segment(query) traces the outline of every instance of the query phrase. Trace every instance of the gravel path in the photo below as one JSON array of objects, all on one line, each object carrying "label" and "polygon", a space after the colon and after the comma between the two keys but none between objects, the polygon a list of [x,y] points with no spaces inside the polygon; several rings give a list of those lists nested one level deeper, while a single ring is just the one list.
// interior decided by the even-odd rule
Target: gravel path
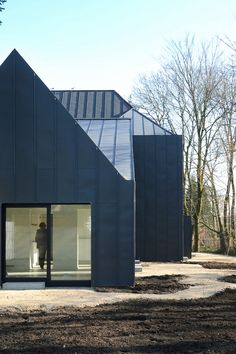
[{"label": "gravel path", "polygon": [[46,309],[48,310],[62,306],[76,306],[80,307],[89,306],[95,306],[101,304],[133,299],[173,300],[182,300],[202,298],[208,297],[227,288],[231,288],[236,289],[236,284],[218,281],[218,278],[235,274],[236,270],[224,269],[207,269],[201,266],[198,262],[214,262],[231,263],[236,264],[236,257],[230,257],[215,255],[198,253],[192,255],[191,264],[187,262],[181,263],[142,263],[143,271],[136,274],[137,277],[149,276],[154,275],[158,276],[163,275],[173,275],[180,274],[188,277],[180,281],[191,286],[187,289],[179,291],[175,293],[159,294],[143,294],[121,293],[107,293],[97,292],[90,288],[49,288],[41,290],[0,290],[0,297],[1,311],[7,308],[13,310],[19,310]]}]

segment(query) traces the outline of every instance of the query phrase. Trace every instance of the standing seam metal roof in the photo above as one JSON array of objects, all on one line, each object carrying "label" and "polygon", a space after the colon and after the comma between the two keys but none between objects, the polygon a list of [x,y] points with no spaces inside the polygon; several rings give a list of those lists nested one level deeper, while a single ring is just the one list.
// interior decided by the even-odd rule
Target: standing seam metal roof
[{"label": "standing seam metal roof", "polygon": [[56,97],[63,105],[75,119],[103,119],[118,118],[133,107],[119,95],[116,91],[112,90],[56,90],[52,92]]}]

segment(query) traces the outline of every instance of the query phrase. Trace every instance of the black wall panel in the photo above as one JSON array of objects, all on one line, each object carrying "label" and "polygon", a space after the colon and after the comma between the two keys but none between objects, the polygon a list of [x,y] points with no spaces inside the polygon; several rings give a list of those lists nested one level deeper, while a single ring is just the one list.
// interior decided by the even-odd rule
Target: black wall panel
[{"label": "black wall panel", "polygon": [[[134,182],[123,179],[92,141],[32,70],[17,52],[13,51],[0,68],[0,173],[0,204],[11,203],[90,203],[92,207],[92,286],[124,286],[133,284],[134,280]],[[121,220],[124,224],[118,227]]]},{"label": "black wall panel", "polygon": [[176,261],[183,259],[183,227],[182,204],[182,140],[180,136],[172,135],[165,136],[155,135],[151,136],[134,136],[134,153],[136,185],[136,258],[146,261]]}]

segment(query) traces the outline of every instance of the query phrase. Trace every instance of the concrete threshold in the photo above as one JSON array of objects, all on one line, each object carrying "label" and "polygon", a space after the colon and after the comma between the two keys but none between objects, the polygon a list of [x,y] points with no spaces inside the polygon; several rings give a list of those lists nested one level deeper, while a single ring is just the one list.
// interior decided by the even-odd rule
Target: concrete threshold
[{"label": "concrete threshold", "polygon": [[7,282],[2,284],[2,289],[5,290],[32,290],[37,289],[35,290],[41,289],[45,289],[45,282]]}]

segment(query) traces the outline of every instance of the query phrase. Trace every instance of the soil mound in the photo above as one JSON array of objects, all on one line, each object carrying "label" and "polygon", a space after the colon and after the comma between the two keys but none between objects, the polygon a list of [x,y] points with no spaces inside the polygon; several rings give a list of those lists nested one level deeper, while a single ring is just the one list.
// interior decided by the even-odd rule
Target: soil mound
[{"label": "soil mound", "polygon": [[236,283],[236,275],[232,275],[228,276],[220,277],[218,280],[220,281],[232,283]]},{"label": "soil mound", "polygon": [[198,264],[205,268],[212,269],[236,269],[236,263],[232,263],[214,262],[193,262],[189,261],[185,264]]},{"label": "soil mound", "polygon": [[162,276],[150,276],[137,278],[133,287],[114,288],[108,287],[96,288],[95,290],[99,292],[121,292],[136,293],[155,294],[172,293],[189,288],[190,285],[180,283],[180,281],[187,277],[180,275],[164,275]]},{"label": "soil mound", "polygon": [[236,333],[235,328],[236,308],[235,304],[236,290],[227,290],[209,298],[180,301],[165,301],[135,300],[112,304],[81,308],[73,307],[59,308],[51,311],[11,312],[0,313],[0,353],[21,354],[43,353],[48,354],[99,354],[103,353],[118,354],[125,353],[129,354],[170,353],[182,354],[187,353],[194,353],[223,354],[236,353]]}]

